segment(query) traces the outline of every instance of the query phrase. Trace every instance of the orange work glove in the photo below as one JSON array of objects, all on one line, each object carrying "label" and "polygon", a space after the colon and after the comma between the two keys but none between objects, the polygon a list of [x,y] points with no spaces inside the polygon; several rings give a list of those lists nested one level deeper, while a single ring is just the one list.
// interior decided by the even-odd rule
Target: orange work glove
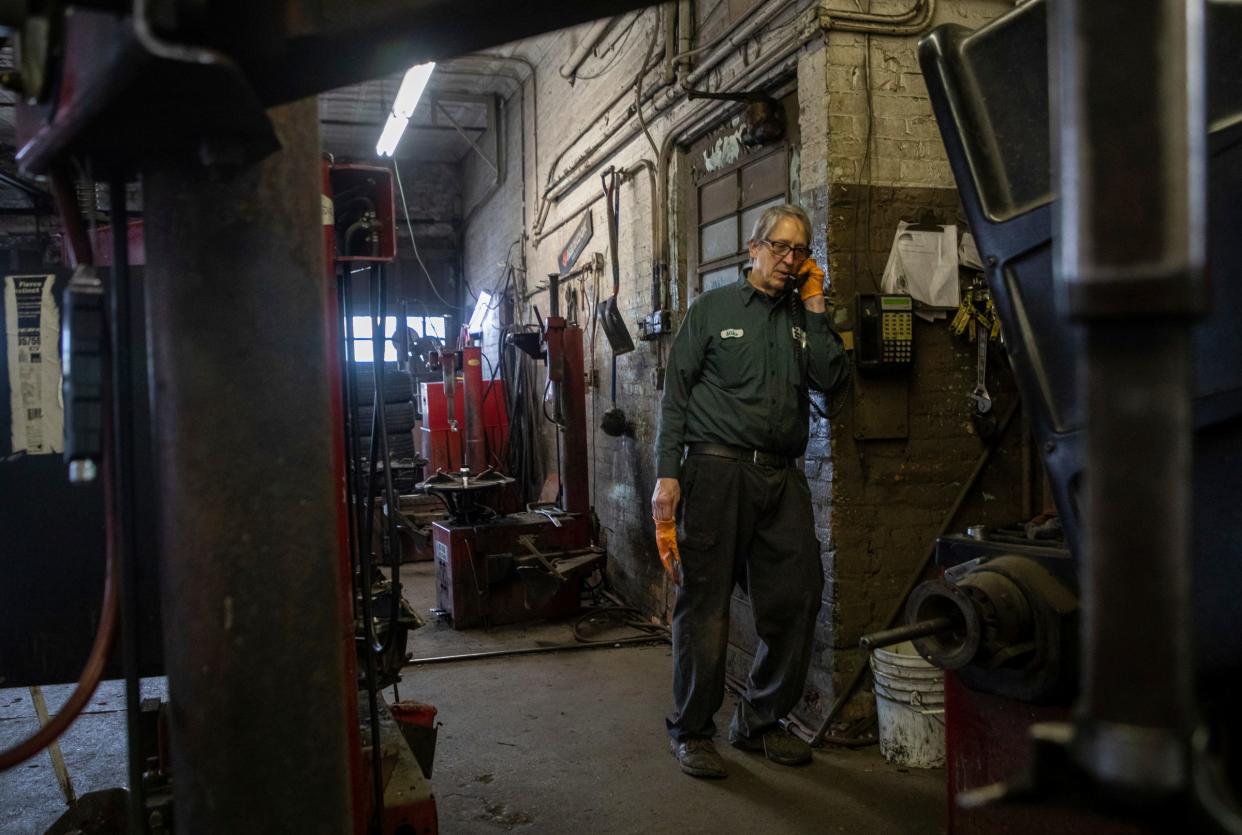
[{"label": "orange work glove", "polygon": [[674,520],[654,520],[655,524],[657,548],[664,569],[674,584],[678,586],[682,585],[682,574],[681,563],[677,540],[676,524]]},{"label": "orange work glove", "polygon": [[813,258],[807,258],[800,267],[797,273],[798,278],[801,282],[800,289],[800,294],[803,301],[814,297],[823,295],[823,285],[825,274]]}]

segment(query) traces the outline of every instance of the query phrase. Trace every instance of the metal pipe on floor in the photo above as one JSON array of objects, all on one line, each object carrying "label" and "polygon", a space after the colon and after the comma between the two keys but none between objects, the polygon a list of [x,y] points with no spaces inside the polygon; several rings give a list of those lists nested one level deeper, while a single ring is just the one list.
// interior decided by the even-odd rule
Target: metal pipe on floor
[{"label": "metal pipe on floor", "polygon": [[668,643],[668,638],[653,636],[637,636],[609,641],[602,641],[587,643],[578,642],[545,646],[467,653],[407,660],[403,667],[419,666],[515,656],[582,650],[612,648],[634,645]]},{"label": "metal pipe on floor", "polygon": [[320,155],[314,98],[269,111],[284,149],[229,178],[214,176],[195,160],[170,156],[150,160],[143,177],[145,196],[150,391],[157,460],[156,499],[172,756],[178,831],[340,833],[352,828],[346,700],[345,647],[340,637],[338,489],[334,474],[338,440],[332,425],[326,330]]}]

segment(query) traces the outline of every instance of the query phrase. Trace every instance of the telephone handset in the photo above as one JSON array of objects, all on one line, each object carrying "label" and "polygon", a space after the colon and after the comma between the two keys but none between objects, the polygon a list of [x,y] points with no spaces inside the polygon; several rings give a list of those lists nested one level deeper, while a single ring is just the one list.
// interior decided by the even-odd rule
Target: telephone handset
[{"label": "telephone handset", "polygon": [[787,274],[786,286],[786,290],[799,290],[809,277],[809,273],[796,272]]}]

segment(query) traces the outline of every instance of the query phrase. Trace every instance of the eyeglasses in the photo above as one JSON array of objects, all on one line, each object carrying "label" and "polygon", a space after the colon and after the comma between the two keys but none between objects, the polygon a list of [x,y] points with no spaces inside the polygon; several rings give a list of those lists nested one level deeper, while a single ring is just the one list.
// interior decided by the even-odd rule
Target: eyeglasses
[{"label": "eyeglasses", "polygon": [[792,251],[795,262],[800,262],[806,260],[811,254],[811,250],[803,246],[793,246],[785,242],[765,239],[761,239],[761,243],[765,244],[778,259],[782,259]]}]

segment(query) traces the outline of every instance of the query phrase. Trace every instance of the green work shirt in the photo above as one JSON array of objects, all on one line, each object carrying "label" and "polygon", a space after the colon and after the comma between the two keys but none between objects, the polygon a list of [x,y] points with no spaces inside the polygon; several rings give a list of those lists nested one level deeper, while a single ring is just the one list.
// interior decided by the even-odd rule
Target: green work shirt
[{"label": "green work shirt", "polygon": [[684,445],[699,443],[715,443],[794,458],[804,454],[808,438],[809,401],[805,386],[828,393],[842,383],[849,373],[843,344],[829,326],[826,314],[805,311],[805,346],[801,363],[794,341],[800,337],[786,294],[770,297],[756,289],[745,276],[736,283],[713,289],[701,295],[689,308],[670,350],[661,405],[656,467],[657,478],[680,478]]}]

